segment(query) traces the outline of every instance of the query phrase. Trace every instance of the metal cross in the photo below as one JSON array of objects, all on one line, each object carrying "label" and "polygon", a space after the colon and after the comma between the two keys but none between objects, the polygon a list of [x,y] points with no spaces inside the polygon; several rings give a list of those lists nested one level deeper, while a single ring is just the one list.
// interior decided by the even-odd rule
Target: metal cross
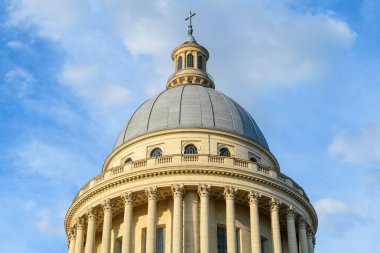
[{"label": "metal cross", "polygon": [[189,26],[192,26],[192,21],[191,23],[192,17],[196,15],[196,13],[192,13],[190,10],[189,16],[185,19],[185,21],[189,20],[189,24],[190,22]]}]

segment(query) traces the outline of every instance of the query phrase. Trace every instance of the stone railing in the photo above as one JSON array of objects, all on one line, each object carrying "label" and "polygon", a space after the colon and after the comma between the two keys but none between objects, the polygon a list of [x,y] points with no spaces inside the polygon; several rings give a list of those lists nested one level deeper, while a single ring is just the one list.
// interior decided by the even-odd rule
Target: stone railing
[{"label": "stone railing", "polygon": [[168,167],[185,166],[203,166],[207,167],[214,166],[231,169],[235,168],[241,170],[266,176],[277,180],[297,190],[302,195],[308,199],[302,188],[290,178],[274,169],[265,165],[245,160],[232,157],[215,156],[205,155],[168,155],[170,156],[153,157],[139,160],[117,166],[110,169],[97,176],[84,185],[77,195],[74,200],[86,191],[100,183],[109,179],[133,172],[163,167],[168,168]]}]

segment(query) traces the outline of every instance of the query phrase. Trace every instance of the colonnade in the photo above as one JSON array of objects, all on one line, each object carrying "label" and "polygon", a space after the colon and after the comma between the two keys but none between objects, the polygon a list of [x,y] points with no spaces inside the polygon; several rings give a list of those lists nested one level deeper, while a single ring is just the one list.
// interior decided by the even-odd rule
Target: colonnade
[{"label": "colonnade", "polygon": [[[84,216],[79,218],[69,234],[69,253],[84,253],[93,253],[95,246],[95,238],[97,210],[91,207]],[[288,206],[286,214],[286,227],[289,253],[314,253],[313,231],[308,228],[307,221],[301,217],[297,218],[293,208]],[[173,211],[172,224],[173,232],[172,245],[173,253],[182,253],[184,248],[183,235],[184,230],[183,223],[183,203],[184,185],[172,185],[171,190],[173,197]],[[210,234],[209,199],[211,186],[206,184],[198,185],[198,191],[200,202],[200,228],[199,226],[200,234],[199,247],[201,253],[210,253]],[[226,219],[227,253],[236,253],[236,234],[235,199],[238,189],[227,185],[224,189],[224,193],[226,208]],[[145,189],[145,193],[148,200],[148,207],[146,237],[146,253],[155,253],[156,247],[157,201],[159,191],[156,186]],[[251,253],[261,253],[262,249],[260,232],[259,209],[259,201],[261,194],[254,191],[250,191],[247,199],[250,211]],[[132,192],[127,192],[120,196],[124,203],[124,217],[122,243],[122,253],[129,253],[131,248],[133,207],[136,195]],[[281,202],[279,199],[273,197],[270,202],[270,211],[271,225],[273,249],[273,253],[282,253],[282,248],[279,213]],[[112,199],[106,199],[101,204],[104,212],[101,249],[101,253],[110,253],[111,246],[112,212],[114,203]],[[84,240],[85,216],[87,219],[87,224],[86,243],[84,248]],[[298,225],[298,233],[299,243],[297,243],[296,220]],[[193,236],[194,244],[198,241]]]}]

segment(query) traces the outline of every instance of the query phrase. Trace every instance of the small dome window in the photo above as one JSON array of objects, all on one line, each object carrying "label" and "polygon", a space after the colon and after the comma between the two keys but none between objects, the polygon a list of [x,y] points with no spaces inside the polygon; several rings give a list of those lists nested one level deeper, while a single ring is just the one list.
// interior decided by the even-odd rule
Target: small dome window
[{"label": "small dome window", "polygon": [[257,159],[253,157],[251,157],[248,159],[252,162],[257,163]]},{"label": "small dome window", "polygon": [[231,156],[231,154],[228,148],[223,147],[223,149],[222,147],[219,151],[219,155],[221,156],[225,156],[227,157]]},{"label": "small dome window", "polygon": [[182,62],[183,60],[181,55],[178,59],[177,68],[179,70],[183,69],[182,68]]},{"label": "small dome window", "polygon": [[197,147],[192,144],[188,144],[190,145],[185,146],[184,150],[184,154],[195,154],[199,153],[197,151]]},{"label": "small dome window", "polygon": [[159,148],[154,148],[150,153],[150,157],[157,157],[162,156],[162,150]]},{"label": "small dome window", "polygon": [[187,57],[187,67],[194,67],[194,62],[193,55],[192,54],[188,54]]},{"label": "small dome window", "polygon": [[127,164],[132,162],[132,157],[131,159],[130,157],[126,159],[124,163]]},{"label": "small dome window", "polygon": [[198,54],[198,69],[201,69],[202,71],[203,67],[203,58],[201,54]]}]

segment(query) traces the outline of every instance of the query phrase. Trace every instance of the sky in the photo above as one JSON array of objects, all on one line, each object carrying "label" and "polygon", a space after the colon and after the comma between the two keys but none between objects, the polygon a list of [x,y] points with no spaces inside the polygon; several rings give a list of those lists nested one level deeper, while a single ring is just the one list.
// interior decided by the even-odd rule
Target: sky
[{"label": "sky", "polygon": [[380,253],[378,230],[380,226],[380,42],[380,0],[273,0],[231,1],[225,0],[191,1],[173,0],[145,1],[106,0],[1,0],[0,6],[0,244],[3,252],[20,253],[50,252],[57,253],[67,252],[66,238],[63,225],[64,215],[76,193],[88,180],[100,173],[103,162],[111,151],[115,140],[124,123],[140,104],[165,88],[166,81],[174,69],[170,56],[172,49],[185,40],[187,29],[184,19],[190,10],[197,12],[193,20],[194,35],[198,42],[209,50],[208,72],[214,77],[216,88],[237,101],[251,113],[265,135],[271,150],[280,163],[282,172],[291,177],[305,189],[318,214],[319,220],[315,252],[322,253],[336,251],[348,253],[367,252]]}]

